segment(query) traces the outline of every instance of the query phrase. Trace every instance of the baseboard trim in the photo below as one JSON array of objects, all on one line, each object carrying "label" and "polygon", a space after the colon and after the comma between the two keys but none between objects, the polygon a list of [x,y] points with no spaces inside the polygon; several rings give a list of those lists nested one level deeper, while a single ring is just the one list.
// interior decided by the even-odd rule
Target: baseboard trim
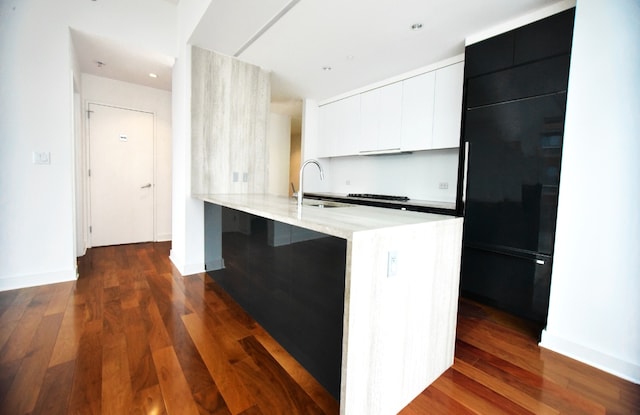
[{"label": "baseboard trim", "polygon": [[171,241],[172,239],[172,234],[168,233],[170,234],[161,234],[157,235],[156,240],[156,242],[164,242]]},{"label": "baseboard trim", "polygon": [[621,359],[576,343],[543,330],[539,345],[544,348],[548,349],[584,363],[634,383],[640,384],[640,365],[630,362]]},{"label": "baseboard trim", "polygon": [[188,264],[184,264],[183,262],[178,260],[173,255],[171,250],[170,253],[169,258],[172,263],[178,270],[182,276],[190,275],[205,272],[204,265],[203,263]]},{"label": "baseboard trim", "polygon": [[221,259],[217,259],[209,261],[205,263],[205,267],[207,271],[212,271],[217,270],[224,269],[224,258],[219,258]]},{"label": "baseboard trim", "polygon": [[4,278],[0,278],[0,291],[6,291],[11,290],[58,283],[64,282],[75,281],[77,278],[77,271],[73,268],[72,270],[68,270],[35,274]]}]

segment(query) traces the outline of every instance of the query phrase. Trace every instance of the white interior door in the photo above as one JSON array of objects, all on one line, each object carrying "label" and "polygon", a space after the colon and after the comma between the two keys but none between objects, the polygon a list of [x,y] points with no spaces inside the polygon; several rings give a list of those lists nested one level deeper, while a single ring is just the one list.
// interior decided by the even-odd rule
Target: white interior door
[{"label": "white interior door", "polygon": [[154,240],[154,116],[150,113],[96,104],[89,104],[90,188],[90,199],[91,227],[90,237],[92,246],[102,246],[150,241]]}]

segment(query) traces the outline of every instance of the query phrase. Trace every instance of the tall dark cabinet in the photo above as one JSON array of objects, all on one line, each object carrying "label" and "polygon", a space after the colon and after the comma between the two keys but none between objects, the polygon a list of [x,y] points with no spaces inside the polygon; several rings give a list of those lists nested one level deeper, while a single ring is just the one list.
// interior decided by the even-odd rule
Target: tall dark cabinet
[{"label": "tall dark cabinet", "polygon": [[574,16],[574,8],[467,47],[465,53],[465,75],[463,121],[461,144],[460,176],[458,192],[458,205],[465,217],[464,226],[461,286],[462,295],[480,300],[539,323],[542,328],[546,322],[553,255],[566,99]]}]

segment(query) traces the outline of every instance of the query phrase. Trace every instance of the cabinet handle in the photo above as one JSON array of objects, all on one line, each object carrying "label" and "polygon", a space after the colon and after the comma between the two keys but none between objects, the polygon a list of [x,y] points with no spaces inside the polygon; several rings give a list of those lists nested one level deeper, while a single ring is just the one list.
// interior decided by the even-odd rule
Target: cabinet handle
[{"label": "cabinet handle", "polygon": [[464,162],[463,179],[463,190],[462,199],[463,203],[466,203],[467,181],[468,165],[469,161],[470,143],[469,141],[465,142],[465,150],[464,148],[465,154]]},{"label": "cabinet handle", "polygon": [[361,150],[360,149],[359,154],[364,155],[376,155],[393,154],[402,153],[401,149],[399,148],[389,148],[391,149],[373,150]]},{"label": "cabinet handle", "polygon": [[139,188],[141,189],[149,188],[153,185],[150,183],[147,184],[142,186]]}]

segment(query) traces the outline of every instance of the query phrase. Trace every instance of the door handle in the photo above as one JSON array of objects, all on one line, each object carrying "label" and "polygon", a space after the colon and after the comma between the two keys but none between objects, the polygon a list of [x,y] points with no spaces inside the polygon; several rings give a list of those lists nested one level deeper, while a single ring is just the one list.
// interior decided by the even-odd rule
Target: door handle
[{"label": "door handle", "polygon": [[153,185],[150,183],[149,183],[145,185],[140,187],[142,189],[149,188]]}]

